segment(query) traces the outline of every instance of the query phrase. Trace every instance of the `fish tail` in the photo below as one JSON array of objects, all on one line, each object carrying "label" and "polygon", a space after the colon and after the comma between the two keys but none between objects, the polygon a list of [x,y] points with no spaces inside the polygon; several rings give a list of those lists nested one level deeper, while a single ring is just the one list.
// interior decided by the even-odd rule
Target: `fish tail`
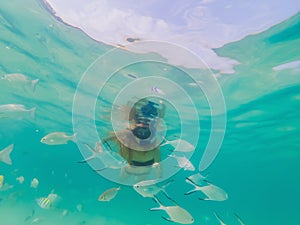
[{"label": "fish tail", "polygon": [[12,165],[12,161],[10,157],[10,155],[14,147],[14,144],[12,144],[10,145],[0,152],[0,161],[1,161],[9,165]]},{"label": "fish tail", "polygon": [[36,86],[39,81],[39,79],[34,79],[36,80],[32,80],[31,83],[31,87],[33,92],[35,92]]},{"label": "fish tail", "polygon": [[185,193],[184,195],[189,195],[197,191],[197,188],[195,188]]},{"label": "fish tail", "polygon": [[162,207],[154,207],[156,208],[151,208],[150,211],[154,211],[163,210]]},{"label": "fish tail", "polygon": [[172,179],[168,181],[160,188],[162,188],[162,192],[166,195],[167,198],[170,198],[166,191],[166,187],[169,186],[170,183],[174,182],[174,179]]},{"label": "fish tail", "polygon": [[239,218],[239,214],[238,216],[235,212],[234,215],[237,219],[240,224],[243,225],[244,225],[244,223],[240,217]]},{"label": "fish tail", "polygon": [[75,143],[76,143],[77,133],[75,133],[71,136],[70,140],[74,142]]},{"label": "fish tail", "polygon": [[150,211],[164,210],[164,207],[159,200],[155,194],[153,198],[153,199],[159,206],[160,207],[151,208]]},{"label": "fish tail", "polygon": [[165,142],[159,146],[164,146],[168,144],[169,144],[169,140],[164,136],[161,136]]}]

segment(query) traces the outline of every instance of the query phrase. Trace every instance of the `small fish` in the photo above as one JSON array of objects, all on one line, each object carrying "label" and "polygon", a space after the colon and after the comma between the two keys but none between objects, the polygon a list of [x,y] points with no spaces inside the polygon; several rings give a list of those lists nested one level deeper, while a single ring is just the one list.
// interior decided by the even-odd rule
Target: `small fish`
[{"label": "small fish", "polygon": [[76,142],[76,134],[69,136],[66,133],[62,132],[54,132],[45,136],[41,139],[41,143],[49,145],[56,145],[67,144],[69,140],[70,141]]},{"label": "small fish", "polygon": [[19,181],[20,185],[21,184],[23,183],[25,179],[24,176],[19,176],[21,177],[17,177],[16,180]]},{"label": "small fish", "polygon": [[117,194],[120,189],[120,187],[116,187],[118,188],[111,188],[102,193],[98,198],[98,201],[109,201],[113,199]]},{"label": "small fish", "polygon": [[161,95],[165,95],[165,92],[160,89],[156,86],[152,86],[151,91],[154,93]]},{"label": "small fish", "polygon": [[181,207],[176,204],[175,206],[165,206],[161,204],[159,200],[158,200],[156,196],[154,199],[157,204],[159,204],[159,207],[150,209],[151,211],[158,210],[163,210],[168,214],[170,218],[161,217],[164,219],[168,221],[169,221],[182,224],[190,224],[194,223],[194,219],[190,213],[188,211]]},{"label": "small fish", "polygon": [[81,204],[77,204],[76,207],[77,211],[80,212],[82,211],[83,207],[83,205]]},{"label": "small fish", "polygon": [[0,105],[0,118],[12,118],[23,119],[29,116],[30,118],[35,119],[35,114],[36,108],[26,109],[24,105],[18,104],[6,104],[4,105]]},{"label": "small fish", "polygon": [[53,205],[53,203],[57,200],[58,196],[57,194],[51,193],[46,197],[37,198],[36,201],[39,206],[44,209],[50,209]]},{"label": "small fish", "polygon": [[193,181],[188,178],[186,178],[186,182],[192,184],[195,188],[192,190],[184,194],[187,195],[188,195],[193,193],[197,191],[200,191],[208,197],[203,199],[202,198],[198,198],[201,200],[220,201],[224,201],[228,199],[228,194],[222,189],[212,184],[207,181],[205,181],[209,184],[205,186],[198,186],[200,185],[193,182]]},{"label": "small fish", "polygon": [[244,223],[239,216],[235,213],[234,214],[238,221],[241,225],[246,225]]},{"label": "small fish", "polygon": [[136,75],[128,73],[127,76],[132,79],[137,79],[138,77]]},{"label": "small fish", "polygon": [[44,197],[36,199],[37,204],[42,208],[45,209],[49,209],[51,206],[51,202],[48,198]]},{"label": "small fish", "polygon": [[178,166],[179,167],[185,170],[194,171],[195,169],[195,168],[191,162],[184,156],[172,155],[168,155],[171,157],[175,158],[177,160]]},{"label": "small fish", "polygon": [[0,152],[0,161],[1,161],[9,165],[12,165],[12,161],[10,157],[10,155],[14,147],[14,144],[12,144],[8,146],[1,151]]},{"label": "small fish", "polygon": [[19,84],[30,84],[31,86],[32,91],[34,92],[36,88],[36,86],[39,81],[39,79],[36,79],[32,80],[28,79],[28,77],[22,74],[17,74],[18,73],[14,74],[7,74],[2,76],[1,79],[4,80],[8,81],[12,83]]},{"label": "small fish", "polygon": [[125,41],[132,43],[136,41],[140,41],[142,39],[138,38],[135,38],[129,37],[125,39],[127,40]]},{"label": "small fish", "polygon": [[37,178],[33,178],[33,180],[31,182],[30,187],[34,188],[35,190],[37,188],[39,184],[39,180]]},{"label": "small fish", "polygon": [[165,138],[164,137],[165,141],[161,146],[167,145],[171,145],[176,149],[173,151],[184,152],[191,152],[195,150],[195,146],[194,146],[188,142],[182,139],[179,139],[170,141]]},{"label": "small fish", "polygon": [[66,209],[64,209],[62,213],[62,216],[67,216],[68,214],[68,210]]},{"label": "small fish", "polygon": [[146,181],[141,181],[135,184],[134,185],[133,187],[135,191],[139,193],[141,196],[145,197],[149,197],[154,198],[159,192],[163,192],[167,197],[168,195],[165,189],[170,183],[174,181],[175,180],[170,180],[162,186],[161,187],[156,185],[156,180],[144,180]]},{"label": "small fish", "polygon": [[226,225],[224,222],[215,211],[214,214],[217,219],[220,223],[222,225]]}]

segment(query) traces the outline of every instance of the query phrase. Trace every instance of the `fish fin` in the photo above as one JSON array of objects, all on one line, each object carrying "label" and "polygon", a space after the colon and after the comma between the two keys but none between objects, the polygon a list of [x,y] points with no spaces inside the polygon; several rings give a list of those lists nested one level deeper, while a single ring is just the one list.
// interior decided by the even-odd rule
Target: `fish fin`
[{"label": "fish fin", "polygon": [[161,146],[161,147],[169,144],[169,141],[165,136],[161,136],[165,142],[159,146]]},{"label": "fish fin", "polygon": [[189,195],[194,193],[198,190],[196,188],[194,189],[189,191],[184,194],[185,195]]},{"label": "fish fin", "polygon": [[160,207],[154,207],[156,208],[151,208],[150,211],[153,211],[164,210]]},{"label": "fish fin", "polygon": [[32,80],[31,83],[31,87],[33,92],[35,92],[36,86],[39,81],[39,79],[34,79],[36,80]]},{"label": "fish fin", "polygon": [[167,198],[170,199],[170,198],[165,189],[166,189],[166,188],[170,183],[174,182],[174,179],[170,179],[172,180],[167,181],[161,188],[162,191]]},{"label": "fish fin", "polygon": [[169,196],[165,190],[162,190],[163,194],[169,199],[172,201],[171,197]]},{"label": "fish fin", "polygon": [[78,163],[85,163],[95,158],[97,158],[93,155],[81,161],[76,162]]},{"label": "fish fin", "polygon": [[108,168],[106,167],[105,167],[101,169],[94,170],[95,172],[99,172],[104,170]]},{"label": "fish fin", "polygon": [[74,133],[70,138],[70,140],[74,142],[75,143],[76,143],[77,133]]},{"label": "fish fin", "polygon": [[189,183],[197,187],[201,187],[192,180],[190,178],[186,177],[186,179],[185,179],[187,183]]},{"label": "fish fin", "polygon": [[14,144],[11,144],[0,152],[0,161],[1,161],[9,165],[12,165],[12,161],[10,157],[10,155],[14,147]]},{"label": "fish fin", "polygon": [[174,182],[174,179],[172,179],[168,181],[162,186],[162,189],[165,189],[170,183]]},{"label": "fish fin", "polygon": [[240,224],[243,225],[244,225],[244,223],[240,217],[239,218],[239,214],[238,216],[235,212],[234,215],[237,219]]},{"label": "fish fin", "polygon": [[201,197],[197,198],[202,201],[207,201],[211,199],[207,198],[199,198]]},{"label": "fish fin", "polygon": [[28,111],[30,111],[30,115],[33,120],[35,120],[36,107],[33,107],[33,108]]},{"label": "fish fin", "polygon": [[213,184],[211,182],[205,179],[203,181],[207,183],[208,184]]},{"label": "fish fin", "polygon": [[220,223],[225,225],[225,223],[224,222],[216,212],[214,212],[214,214],[217,219]]},{"label": "fish fin", "polygon": [[170,222],[175,222],[169,218],[167,218],[162,216],[163,219]]},{"label": "fish fin", "polygon": [[179,205],[178,204],[175,200],[170,197],[167,198],[172,201],[175,205]]},{"label": "fish fin", "polygon": [[85,143],[84,144],[92,153],[93,151],[93,154],[96,152],[94,148],[92,148],[89,144]]},{"label": "fish fin", "polygon": [[150,209],[151,211],[156,210],[163,210],[163,206],[162,203],[161,203],[156,195],[155,196],[154,194],[153,199],[159,206],[160,207]]}]

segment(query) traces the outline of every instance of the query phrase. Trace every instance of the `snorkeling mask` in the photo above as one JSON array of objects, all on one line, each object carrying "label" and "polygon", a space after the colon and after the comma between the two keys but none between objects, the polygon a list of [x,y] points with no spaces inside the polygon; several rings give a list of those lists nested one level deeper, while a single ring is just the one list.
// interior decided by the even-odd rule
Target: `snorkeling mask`
[{"label": "snorkeling mask", "polygon": [[133,129],[131,129],[132,132],[134,136],[141,140],[145,140],[150,138],[152,135],[152,140],[153,138],[153,133],[155,129],[152,123],[155,122],[155,118],[159,117],[158,116],[159,105],[158,104],[148,100],[142,99],[133,106],[130,113],[131,117],[131,118],[134,123]]}]

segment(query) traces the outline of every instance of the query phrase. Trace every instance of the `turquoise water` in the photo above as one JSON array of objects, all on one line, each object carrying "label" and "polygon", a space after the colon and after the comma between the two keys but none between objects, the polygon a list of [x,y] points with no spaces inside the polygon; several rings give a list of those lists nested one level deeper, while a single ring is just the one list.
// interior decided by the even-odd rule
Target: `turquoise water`
[{"label": "turquoise water", "polygon": [[[34,92],[29,84],[9,82],[4,79],[0,79],[0,105],[11,104],[22,104],[28,109],[36,107],[35,118],[14,116],[10,118],[0,117],[0,150],[13,143],[15,148],[11,154],[13,165],[8,165],[0,162],[0,175],[4,175],[6,183],[14,186],[8,190],[0,190],[0,225],[25,224],[97,224],[122,225],[171,224],[160,217],[167,214],[161,211],[149,211],[157,205],[151,198],[144,198],[134,191],[131,186],[121,185],[108,180],[93,171],[89,165],[75,163],[82,160],[81,152],[75,143],[70,142],[66,145],[51,146],[40,143],[41,138],[51,132],[60,131],[73,134],[72,114],[73,100],[79,82],[86,70],[97,58],[114,48],[92,40],[81,31],[58,21],[37,1],[22,1],[0,2],[0,75],[19,73],[26,75],[30,79],[40,79]],[[223,94],[227,110],[226,134],[217,158],[203,174],[209,173],[209,180],[225,190],[230,197],[225,202],[202,201],[197,199],[201,194],[183,195],[193,187],[183,180],[195,172],[181,170],[173,176],[174,182],[167,189],[168,194],[193,215],[196,224],[219,224],[212,212],[217,212],[226,224],[239,224],[233,214],[238,214],[246,224],[254,224],[293,225],[299,221],[300,157],[300,123],[298,110],[300,106],[300,67],[297,63],[300,59],[300,13],[264,32],[253,35],[215,50],[219,56],[229,57],[238,61],[234,74],[220,74],[217,78]],[[209,138],[212,118],[204,94],[188,85],[192,81],[178,69],[168,64],[145,63],[129,66],[117,72],[108,82],[97,100],[95,116],[95,123],[100,136],[106,136],[111,128],[109,115],[111,104],[122,86],[131,81],[126,74],[131,73],[146,77],[152,74],[159,74],[180,84],[194,101],[199,113],[201,131],[196,151],[191,159],[197,170],[199,162]],[[137,60],[143,56],[118,49],[118,58],[106,62],[99,73],[104,78],[106,70],[128,57]],[[53,190],[59,197],[57,204],[49,209],[40,209],[35,199],[48,195]],[[170,104],[166,123],[170,128],[169,135],[179,134],[178,116]],[[108,188],[121,186],[121,190],[111,202],[97,202],[98,196]],[[190,74],[210,74],[210,71],[189,69]],[[32,178],[37,178],[40,182],[36,189],[29,186]],[[89,138],[91,130],[87,127],[81,131]],[[21,184],[15,179],[24,175],[25,181]],[[160,56],[150,52],[149,56],[162,60]],[[193,125],[193,121],[185,115],[188,124]],[[85,90],[87,99],[92,94]],[[171,203],[161,196],[165,204]],[[193,130],[186,136],[194,136]],[[186,105],[187,115],[190,108]],[[164,158],[168,153],[162,153]],[[172,96],[167,98],[173,100]]]}]

